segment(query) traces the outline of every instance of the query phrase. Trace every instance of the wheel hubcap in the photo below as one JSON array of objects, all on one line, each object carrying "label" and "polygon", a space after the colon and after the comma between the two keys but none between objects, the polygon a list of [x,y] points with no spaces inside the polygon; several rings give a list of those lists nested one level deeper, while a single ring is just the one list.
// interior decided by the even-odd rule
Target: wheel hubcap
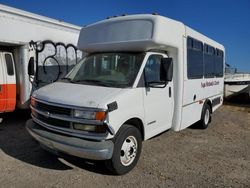
[{"label": "wheel hubcap", "polygon": [[128,166],[129,165],[134,161],[135,157],[136,157],[138,144],[136,138],[134,136],[130,136],[126,138],[123,143],[121,150],[121,154],[120,156],[121,162],[124,166]]},{"label": "wheel hubcap", "polygon": [[209,109],[206,109],[205,115],[204,122],[206,125],[209,123],[210,116],[210,112]]}]

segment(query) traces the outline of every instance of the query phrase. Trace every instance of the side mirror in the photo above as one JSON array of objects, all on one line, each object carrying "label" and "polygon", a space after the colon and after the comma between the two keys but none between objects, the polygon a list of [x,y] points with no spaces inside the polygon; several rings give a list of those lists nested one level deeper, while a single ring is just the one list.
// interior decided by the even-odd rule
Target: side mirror
[{"label": "side mirror", "polygon": [[165,82],[172,81],[173,75],[173,59],[171,58],[163,58],[161,59],[160,72],[160,80]]},{"label": "side mirror", "polygon": [[28,68],[28,75],[30,76],[34,76],[35,74],[34,68],[35,66],[34,67],[35,60],[34,62],[34,57],[32,57],[29,59]]}]

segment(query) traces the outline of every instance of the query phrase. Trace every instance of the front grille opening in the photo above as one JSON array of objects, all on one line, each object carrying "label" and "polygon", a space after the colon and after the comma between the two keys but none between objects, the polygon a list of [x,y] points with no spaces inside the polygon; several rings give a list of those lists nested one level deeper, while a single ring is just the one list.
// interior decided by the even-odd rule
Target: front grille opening
[{"label": "front grille opening", "polygon": [[35,105],[35,108],[41,111],[44,111],[49,112],[55,114],[65,115],[70,116],[71,114],[71,109],[69,108],[59,107],[50,105],[43,103],[37,101]]},{"label": "front grille opening", "polygon": [[50,118],[48,118],[40,114],[33,112],[33,114],[35,117],[36,118],[41,121],[47,124],[58,127],[65,128],[70,128],[70,122],[56,119],[52,118],[48,117]]}]

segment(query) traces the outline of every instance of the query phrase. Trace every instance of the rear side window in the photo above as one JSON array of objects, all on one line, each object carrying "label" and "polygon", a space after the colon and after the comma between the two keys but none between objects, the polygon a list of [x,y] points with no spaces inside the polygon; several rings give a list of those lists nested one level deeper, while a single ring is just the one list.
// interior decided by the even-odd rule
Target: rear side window
[{"label": "rear side window", "polygon": [[215,48],[206,44],[204,46],[204,64],[205,78],[211,78],[215,76]]},{"label": "rear side window", "polygon": [[221,50],[209,45],[205,43],[204,44],[200,41],[190,37],[188,37],[187,40],[187,73],[188,79],[192,79],[203,78],[203,76],[206,78],[223,77],[224,71],[224,52]]},{"label": "rear side window", "polygon": [[191,79],[202,78],[203,76],[203,43],[197,40],[190,37],[188,37],[187,42],[187,64],[188,78]]},{"label": "rear side window", "polygon": [[8,75],[12,76],[13,74],[14,76],[14,69],[13,65],[12,56],[9,54],[5,54],[5,58],[7,70]]},{"label": "rear side window", "polygon": [[216,49],[215,62],[215,76],[218,77],[223,77],[223,60],[224,54],[222,50]]}]

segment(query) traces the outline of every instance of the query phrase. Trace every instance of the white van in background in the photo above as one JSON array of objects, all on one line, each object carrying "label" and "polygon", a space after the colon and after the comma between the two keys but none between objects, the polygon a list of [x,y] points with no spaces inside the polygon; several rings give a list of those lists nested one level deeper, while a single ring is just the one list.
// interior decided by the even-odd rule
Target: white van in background
[{"label": "white van in background", "polygon": [[80,32],[80,27],[53,19],[38,15],[0,4],[0,24],[1,28],[0,37],[0,113],[9,112],[13,111],[17,108],[24,109],[29,108],[29,104],[31,92],[66,75],[75,64],[80,55],[76,56],[77,50],[75,46]]},{"label": "white van in background", "polygon": [[75,66],[65,79],[44,87],[34,92],[31,99],[32,118],[26,125],[29,132],[38,142],[46,148],[57,153],[64,153],[88,159],[99,160],[104,160],[110,170],[117,174],[123,174],[129,172],[136,164],[141,153],[142,141],[150,138],[169,129],[179,131],[199,121],[201,128],[206,129],[211,120],[211,114],[223,103],[224,63],[224,47],[220,44],[199,33],[179,22],[162,16],[145,14],[139,15],[124,16],[107,19],[82,28],[78,42],[78,48],[89,54]]}]

